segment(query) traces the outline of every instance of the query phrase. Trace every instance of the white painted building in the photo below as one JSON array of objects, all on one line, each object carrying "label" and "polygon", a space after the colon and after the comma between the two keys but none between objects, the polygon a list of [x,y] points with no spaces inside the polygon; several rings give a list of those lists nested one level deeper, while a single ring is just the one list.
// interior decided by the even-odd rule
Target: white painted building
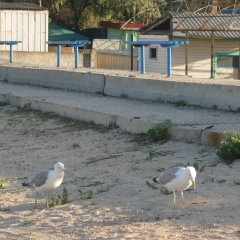
[{"label": "white painted building", "polygon": [[[48,10],[45,9],[34,4],[24,3],[0,3],[0,41],[23,41],[16,46],[14,46],[14,51],[23,51],[48,52],[48,46],[45,41],[48,41]],[[0,45],[0,50],[9,50],[9,46],[5,45]]]}]

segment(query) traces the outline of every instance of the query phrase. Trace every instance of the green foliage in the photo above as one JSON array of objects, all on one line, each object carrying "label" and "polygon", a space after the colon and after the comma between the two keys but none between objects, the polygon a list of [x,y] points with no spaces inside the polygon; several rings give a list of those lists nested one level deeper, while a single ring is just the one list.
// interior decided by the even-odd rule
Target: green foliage
[{"label": "green foliage", "polygon": [[67,203],[69,203],[69,197],[68,192],[66,188],[64,188],[63,191],[62,196],[58,195],[58,197],[54,197],[56,196],[53,194],[51,196],[50,202],[48,201],[46,201],[46,206],[47,208],[57,206],[63,205]]},{"label": "green foliage", "polygon": [[146,185],[151,188],[155,190],[158,189],[155,185],[147,181],[146,180]]},{"label": "green foliage", "polygon": [[27,103],[29,104],[24,104],[23,109],[26,111],[31,111],[32,109],[31,103]]},{"label": "green foliage", "polygon": [[0,101],[0,107],[3,107],[8,105],[10,104],[6,101]]},{"label": "green foliage", "polygon": [[187,104],[185,100],[180,100],[175,102],[175,106],[180,107],[187,106]]},{"label": "green foliage", "polygon": [[228,133],[224,132],[224,138],[225,140],[221,142],[220,148],[217,150],[217,154],[220,158],[221,160],[227,164],[232,164],[234,160],[239,159],[240,157],[240,134],[237,134],[236,131],[233,131],[232,134],[226,134]]},{"label": "green foliage", "polygon": [[186,166],[185,164],[185,167],[190,166],[193,166],[194,167],[196,171],[202,172],[206,169],[206,165],[204,165],[200,167],[198,164],[198,162],[194,162],[193,165],[192,165],[188,162]]},{"label": "green foliage", "polygon": [[0,177],[0,189],[5,189],[7,184],[9,181],[9,180],[2,177]]},{"label": "green foliage", "polygon": [[157,141],[165,139],[168,137],[168,133],[169,129],[170,128],[172,124],[171,120],[167,119],[169,120],[165,120],[162,124],[155,126],[151,128],[147,131],[147,135],[154,141]]},{"label": "green foliage", "polygon": [[163,187],[160,189],[161,191],[164,195],[168,195],[172,193],[172,191],[170,191],[166,188]]},{"label": "green foliage", "polygon": [[91,199],[93,195],[93,191],[91,190],[87,190],[89,191],[84,192],[80,189],[78,189],[79,192],[81,196],[81,199]]},{"label": "green foliage", "polygon": [[147,158],[147,160],[151,160],[156,157],[161,156],[171,155],[175,152],[171,151],[161,151],[157,152],[153,150],[151,150],[150,149],[149,154]]},{"label": "green foliage", "polygon": [[77,148],[80,147],[79,144],[75,144],[75,143],[71,146],[75,149]]}]

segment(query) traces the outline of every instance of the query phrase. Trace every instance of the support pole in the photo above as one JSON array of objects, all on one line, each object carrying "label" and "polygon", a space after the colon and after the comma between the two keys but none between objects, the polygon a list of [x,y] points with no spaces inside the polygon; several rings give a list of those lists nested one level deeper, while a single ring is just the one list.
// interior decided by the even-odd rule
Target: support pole
[{"label": "support pole", "polygon": [[13,61],[13,46],[14,45],[10,44],[10,63],[14,62]]},{"label": "support pole", "polygon": [[240,79],[240,37],[239,39],[239,59],[238,64],[239,62],[238,69],[238,79]]},{"label": "support pole", "polygon": [[[131,71],[133,71],[133,46],[131,43]],[[131,41],[133,41],[133,33],[131,33]]]},{"label": "support pole", "polygon": [[74,47],[75,57],[75,68],[78,68],[79,62],[79,57],[78,53],[79,55],[78,50],[78,46],[76,46]]},{"label": "support pole", "polygon": [[167,71],[168,77],[171,77],[172,73],[171,71],[172,65],[172,48],[170,47],[167,48],[168,62]]},{"label": "support pole", "polygon": [[[185,47],[185,75],[188,75],[188,44],[186,44]],[[186,41],[188,41],[188,31],[186,31]]]},{"label": "support pole", "polygon": [[211,36],[211,78],[214,78],[214,31],[212,31]]},{"label": "support pole", "polygon": [[144,74],[145,72],[145,47],[142,43],[141,45],[141,73]]},{"label": "support pole", "polygon": [[57,67],[60,67],[61,63],[61,45],[59,44],[57,48]]}]

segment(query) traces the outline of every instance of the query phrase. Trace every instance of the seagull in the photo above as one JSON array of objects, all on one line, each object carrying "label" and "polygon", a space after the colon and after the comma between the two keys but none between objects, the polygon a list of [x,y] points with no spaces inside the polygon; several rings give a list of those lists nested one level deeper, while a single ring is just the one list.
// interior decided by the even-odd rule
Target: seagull
[{"label": "seagull", "polygon": [[174,197],[174,205],[176,205],[176,198],[175,191],[180,191],[182,199],[182,203],[184,204],[184,198],[183,191],[187,189],[191,186],[193,185],[193,188],[196,189],[196,184],[195,179],[197,174],[195,168],[190,166],[189,166],[185,168],[183,167],[176,167],[170,168],[162,172],[160,176],[152,179],[154,182],[163,184],[166,188],[172,191],[173,191]]},{"label": "seagull", "polygon": [[34,177],[33,178],[28,180],[23,183],[22,182],[22,186],[34,187],[37,190],[35,204],[35,209],[37,206],[37,201],[39,194],[39,192],[46,192],[50,193],[52,191],[56,188],[60,186],[63,180],[64,176],[64,172],[68,173],[68,171],[64,168],[64,164],[60,162],[57,162],[54,166],[54,170],[48,171],[44,171],[39,173]]}]

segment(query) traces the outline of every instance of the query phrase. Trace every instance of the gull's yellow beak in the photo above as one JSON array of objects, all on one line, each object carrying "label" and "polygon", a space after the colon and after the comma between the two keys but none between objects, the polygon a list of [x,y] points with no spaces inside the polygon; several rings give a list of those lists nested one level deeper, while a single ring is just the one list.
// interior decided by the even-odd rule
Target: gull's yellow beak
[{"label": "gull's yellow beak", "polygon": [[65,168],[63,171],[69,174],[69,173]]},{"label": "gull's yellow beak", "polygon": [[196,182],[194,181],[192,181],[193,187],[193,189],[196,189]]}]

